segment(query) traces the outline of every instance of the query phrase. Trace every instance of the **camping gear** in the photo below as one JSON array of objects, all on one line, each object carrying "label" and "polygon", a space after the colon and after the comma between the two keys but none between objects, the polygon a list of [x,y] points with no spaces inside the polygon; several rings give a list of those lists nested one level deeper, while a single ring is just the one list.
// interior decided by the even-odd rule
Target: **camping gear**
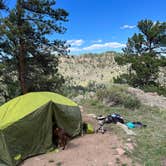
[{"label": "camping gear", "polygon": [[105,121],[105,123],[109,123],[108,124],[113,122],[112,116],[111,115],[107,115],[109,116],[106,116]]},{"label": "camping gear", "polygon": [[104,128],[104,124],[108,123],[107,124],[113,123],[117,124],[115,123],[119,122],[123,124],[124,124],[124,121],[122,116],[116,113],[112,113],[114,114],[110,114],[106,116],[101,115],[97,117],[99,127],[97,128],[96,132],[100,132],[99,131],[104,134],[104,133],[106,130]]},{"label": "camping gear", "polygon": [[124,124],[124,120],[122,116],[116,113],[114,113],[110,116],[112,117],[112,122],[115,123],[119,122],[123,124]]},{"label": "camping gear", "polygon": [[112,113],[114,114],[111,114],[107,116],[106,115],[105,122],[106,123],[118,123],[116,122],[124,123],[123,117],[120,115],[116,113]]},{"label": "camping gear", "polygon": [[33,92],[17,97],[6,103],[0,107],[0,165],[5,166],[14,166],[19,164],[23,160],[27,158],[38,154],[45,153],[53,146],[53,126],[58,125],[56,126],[62,128],[72,137],[76,136],[81,133],[82,123],[82,119],[80,110],[77,104],[69,99],[58,94],[49,92]]},{"label": "camping gear", "polygon": [[84,122],[82,128],[83,126],[83,134],[86,134],[84,133],[89,134],[90,134],[94,133],[94,127],[91,125],[93,124],[87,123]]},{"label": "camping gear", "polygon": [[127,123],[126,124],[126,125],[129,129],[136,128],[146,127],[148,125],[145,125],[140,122],[129,122]]},{"label": "camping gear", "polygon": [[89,123],[87,123],[87,134],[90,134],[94,133],[94,127]]},{"label": "camping gear", "polygon": [[133,122],[127,122],[126,125],[129,129],[135,128],[135,126]]},{"label": "camping gear", "polygon": [[147,125],[143,124],[140,122],[133,122],[133,124],[134,124],[136,128],[147,127]]},{"label": "camping gear", "polygon": [[99,127],[96,129],[96,132],[101,132],[103,135],[105,131],[104,127],[105,121],[105,119],[106,117],[101,115],[97,117]]}]

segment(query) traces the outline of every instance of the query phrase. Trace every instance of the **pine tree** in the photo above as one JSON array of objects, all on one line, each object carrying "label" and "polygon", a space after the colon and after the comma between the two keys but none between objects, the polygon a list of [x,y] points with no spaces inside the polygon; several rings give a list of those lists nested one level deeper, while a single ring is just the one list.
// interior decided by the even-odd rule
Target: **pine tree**
[{"label": "pine tree", "polygon": [[115,59],[118,63],[122,65],[126,64],[130,64],[129,71],[128,69],[128,74],[124,74],[119,77],[113,81],[120,83],[127,83],[135,87],[143,88],[149,86],[153,86],[158,87],[160,86],[157,81],[159,71],[159,67],[162,66],[163,67],[165,63],[164,62],[166,58],[162,55],[166,54],[166,22],[154,22],[150,20],[142,20],[138,22],[138,28],[141,32],[137,34],[136,33],[130,38],[128,38],[128,41],[125,48],[123,49],[124,53],[124,56],[119,56]]},{"label": "pine tree", "polygon": [[123,49],[124,53],[128,55],[131,54],[140,55],[144,53],[156,53],[156,55],[160,55],[162,53],[166,53],[165,46],[166,48],[166,22],[158,22],[160,21],[155,22],[145,19],[147,20],[143,20],[139,21],[137,26],[140,31],[140,33],[136,34],[136,33],[130,38],[128,38],[128,40],[126,48]]},{"label": "pine tree", "polygon": [[[0,32],[0,57],[10,59],[15,63],[17,71],[19,83],[23,94],[27,93],[29,91],[28,87],[29,87],[28,83],[32,81],[31,74],[34,78],[39,76],[33,76],[39,73],[34,73],[28,69],[32,68],[32,64],[29,64],[33,61],[36,61],[41,68],[37,70],[45,70],[49,64],[44,66],[42,61],[37,61],[34,59],[46,59],[49,55],[53,62],[56,58],[51,56],[51,51],[53,51],[57,54],[66,54],[66,49],[67,47],[64,41],[56,40],[49,40],[47,36],[54,33],[59,33],[63,34],[66,30],[62,25],[62,22],[66,22],[68,14],[64,9],[54,9],[54,5],[56,4],[56,0],[17,0],[16,6],[10,11],[7,17],[1,19]],[[54,66],[55,70],[55,73],[57,73],[57,66]]]}]

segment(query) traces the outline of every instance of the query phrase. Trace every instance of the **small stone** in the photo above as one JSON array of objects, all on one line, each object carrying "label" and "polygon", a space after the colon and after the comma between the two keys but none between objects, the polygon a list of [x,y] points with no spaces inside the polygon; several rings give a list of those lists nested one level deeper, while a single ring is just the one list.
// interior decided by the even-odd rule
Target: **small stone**
[{"label": "small stone", "polygon": [[129,138],[128,137],[127,142],[132,142],[132,140],[133,139]]},{"label": "small stone", "polygon": [[130,151],[134,149],[134,145],[131,143],[126,143],[127,150],[131,150]]},{"label": "small stone", "polygon": [[121,148],[117,148],[116,150],[119,155],[123,155],[125,152],[125,150]]}]

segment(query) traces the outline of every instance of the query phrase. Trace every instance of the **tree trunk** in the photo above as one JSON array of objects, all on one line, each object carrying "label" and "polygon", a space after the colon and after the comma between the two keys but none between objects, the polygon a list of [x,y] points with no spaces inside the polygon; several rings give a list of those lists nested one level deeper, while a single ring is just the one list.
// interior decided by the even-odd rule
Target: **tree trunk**
[{"label": "tree trunk", "polygon": [[23,3],[22,0],[18,0],[17,3],[18,23],[19,37],[19,42],[18,57],[17,56],[18,62],[18,70],[19,80],[21,88],[23,94],[27,93],[26,80],[25,78],[26,74],[25,69],[26,61],[25,56],[26,52],[25,49],[24,40],[22,38],[22,27],[23,23],[22,16],[22,6],[21,4]]},{"label": "tree trunk", "polygon": [[152,53],[153,49],[152,48],[152,43],[150,39],[149,44],[149,53]]},{"label": "tree trunk", "polygon": [[25,58],[24,53],[23,49],[24,51],[23,47],[23,43],[20,42],[20,47],[19,45],[20,48],[19,49],[18,64],[18,70],[19,78],[21,89],[23,94],[27,93],[27,90],[25,76],[26,76],[25,69]]}]

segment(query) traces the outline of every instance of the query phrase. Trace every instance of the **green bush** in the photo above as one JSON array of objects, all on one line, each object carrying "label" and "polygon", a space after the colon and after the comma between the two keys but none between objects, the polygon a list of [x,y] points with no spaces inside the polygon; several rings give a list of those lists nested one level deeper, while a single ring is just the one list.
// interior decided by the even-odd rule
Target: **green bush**
[{"label": "green bush", "polygon": [[140,102],[136,97],[128,95],[126,99],[124,100],[124,104],[123,102],[125,108],[133,109],[138,108],[142,105],[141,104]]},{"label": "green bush", "polygon": [[140,102],[135,96],[128,93],[127,90],[126,86],[115,85],[108,88],[98,90],[96,94],[98,99],[103,102],[107,104],[111,103],[111,105],[116,106],[116,105],[123,106],[126,108],[132,109],[139,108],[140,106]]},{"label": "green bush", "polygon": [[65,84],[63,87],[62,93],[65,97],[66,96],[70,98],[75,97],[79,95],[85,95],[86,91],[86,88],[82,86],[78,85],[74,86]]},{"label": "green bush", "polygon": [[96,100],[91,100],[90,104],[93,106],[97,106],[98,105],[98,101]]},{"label": "green bush", "polygon": [[154,86],[150,85],[152,86],[144,86],[142,89],[146,92],[156,92],[160,95],[162,95],[166,97],[166,87],[158,86]]},{"label": "green bush", "polygon": [[97,90],[96,94],[97,98],[101,101],[107,96],[108,92],[108,90],[106,89],[100,89],[98,90]]},{"label": "green bush", "polygon": [[102,89],[106,87],[104,86],[106,85],[97,83],[94,81],[89,81],[87,86],[86,89],[86,90],[90,92],[91,91],[97,92],[95,91],[98,89]]}]

